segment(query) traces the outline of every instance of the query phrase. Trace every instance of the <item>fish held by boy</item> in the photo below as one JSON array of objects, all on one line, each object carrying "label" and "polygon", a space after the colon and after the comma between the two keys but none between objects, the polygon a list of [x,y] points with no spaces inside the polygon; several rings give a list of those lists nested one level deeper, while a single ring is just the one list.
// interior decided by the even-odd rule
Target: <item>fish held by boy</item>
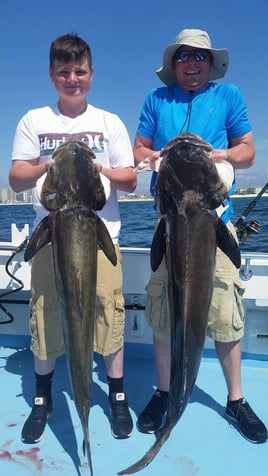
[{"label": "fish held by boy", "polygon": [[60,309],[65,345],[66,356],[75,405],[82,425],[84,436],[83,448],[86,453],[91,474],[93,476],[90,448],[88,423],[90,406],[92,383],[93,347],[97,270],[97,251],[99,247],[103,250],[109,260],[115,265],[117,260],[114,246],[106,227],[95,211],[102,209],[106,202],[105,191],[97,167],[94,162],[95,155],[83,142],[69,140],[58,147],[53,155],[51,164],[41,189],[40,200],[42,204],[49,213],[35,229],[25,252],[25,261],[29,261],[44,245],[51,242],[56,285]]}]

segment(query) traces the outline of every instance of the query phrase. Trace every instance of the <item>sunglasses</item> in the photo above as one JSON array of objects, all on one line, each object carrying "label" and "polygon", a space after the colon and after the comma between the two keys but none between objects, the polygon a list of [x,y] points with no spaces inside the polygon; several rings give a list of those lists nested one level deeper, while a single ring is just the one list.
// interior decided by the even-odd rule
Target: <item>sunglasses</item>
[{"label": "sunglasses", "polygon": [[205,50],[201,50],[187,51],[180,50],[175,53],[174,58],[177,62],[184,62],[182,63],[188,62],[191,57],[192,57],[197,61],[203,61],[209,57],[211,57],[211,55],[209,51]]}]

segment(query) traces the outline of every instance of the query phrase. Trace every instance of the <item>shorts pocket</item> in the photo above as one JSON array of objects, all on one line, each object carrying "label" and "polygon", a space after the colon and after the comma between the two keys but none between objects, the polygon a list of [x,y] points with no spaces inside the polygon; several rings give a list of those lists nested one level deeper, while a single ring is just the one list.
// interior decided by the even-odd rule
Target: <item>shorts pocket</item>
[{"label": "shorts pocket", "polygon": [[124,331],[125,314],[124,301],[123,296],[122,298],[118,297],[115,301],[114,313],[113,324],[113,333],[114,337],[117,337],[123,335]]},{"label": "shorts pocket", "polygon": [[125,314],[124,303],[124,299],[122,295],[115,295],[113,299],[104,295],[98,294],[96,301],[96,323],[100,333],[102,328],[104,328],[104,332],[108,333],[108,329],[110,329],[110,333],[115,336],[122,335],[124,326]]},{"label": "shorts pocket", "polygon": [[147,292],[146,315],[147,321],[149,325],[155,329],[159,329],[163,330],[169,328],[169,323],[167,303],[167,291],[166,287],[163,282],[159,283],[149,281],[146,287]]},{"label": "shorts pocket", "polygon": [[240,280],[239,282],[238,280],[233,282],[234,290],[233,296],[234,301],[233,310],[233,328],[236,330],[240,330],[244,325],[244,312],[242,300],[243,295],[245,291],[245,290],[241,285]]}]

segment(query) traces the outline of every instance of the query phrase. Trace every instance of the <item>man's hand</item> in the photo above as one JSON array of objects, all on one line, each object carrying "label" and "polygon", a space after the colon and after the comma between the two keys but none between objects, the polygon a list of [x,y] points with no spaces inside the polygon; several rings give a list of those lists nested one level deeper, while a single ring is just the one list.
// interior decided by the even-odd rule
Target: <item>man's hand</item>
[{"label": "man's hand", "polygon": [[224,160],[228,161],[228,149],[213,149],[210,153],[209,155],[211,159],[215,161],[215,162],[219,161]]},{"label": "man's hand", "polygon": [[158,172],[162,157],[160,157],[160,152],[153,152],[151,156],[146,158],[138,164],[135,168],[135,170],[137,174],[141,172],[150,171],[154,171]]}]

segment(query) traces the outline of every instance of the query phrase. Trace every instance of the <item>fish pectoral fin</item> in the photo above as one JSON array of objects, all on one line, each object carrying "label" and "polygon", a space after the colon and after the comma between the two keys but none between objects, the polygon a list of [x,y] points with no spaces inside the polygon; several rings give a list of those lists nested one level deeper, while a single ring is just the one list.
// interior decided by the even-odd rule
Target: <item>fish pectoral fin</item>
[{"label": "fish pectoral fin", "polygon": [[33,233],[29,241],[24,254],[24,260],[27,262],[31,260],[37,253],[40,249],[51,241],[51,219],[49,215],[48,215],[38,224]]},{"label": "fish pectoral fin", "polygon": [[160,265],[166,251],[166,240],[165,236],[166,228],[165,220],[166,219],[162,218],[159,222],[153,237],[150,256],[151,269],[155,272]]},{"label": "fish pectoral fin", "polygon": [[99,246],[102,250],[106,256],[115,267],[117,263],[117,258],[114,244],[113,243],[109,233],[105,225],[102,220],[98,217],[96,219],[97,237],[97,241]]},{"label": "fish pectoral fin", "polygon": [[217,227],[216,231],[217,241],[217,245],[229,258],[238,269],[240,268],[241,264],[241,257],[239,245],[232,234],[230,232],[224,222],[220,219],[218,219]]}]

